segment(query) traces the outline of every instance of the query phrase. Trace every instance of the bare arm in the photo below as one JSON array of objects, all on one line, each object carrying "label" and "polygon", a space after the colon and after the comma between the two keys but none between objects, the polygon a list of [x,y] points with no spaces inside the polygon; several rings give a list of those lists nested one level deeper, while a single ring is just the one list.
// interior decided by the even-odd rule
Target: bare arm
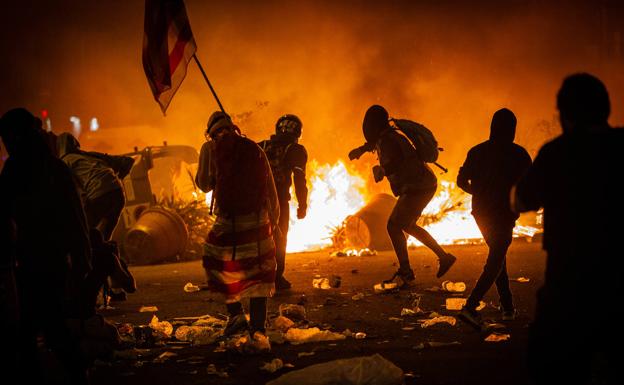
[{"label": "bare arm", "polygon": [[203,144],[200,153],[197,173],[195,179],[196,184],[203,192],[208,193],[214,189],[216,181],[216,177],[214,161],[214,141],[210,141]]}]

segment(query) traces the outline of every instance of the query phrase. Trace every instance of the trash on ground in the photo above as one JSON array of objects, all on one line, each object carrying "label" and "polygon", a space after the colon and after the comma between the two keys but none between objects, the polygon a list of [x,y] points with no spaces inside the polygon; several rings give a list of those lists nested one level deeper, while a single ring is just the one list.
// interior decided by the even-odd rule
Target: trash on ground
[{"label": "trash on ground", "polygon": [[441,286],[443,290],[443,291],[457,293],[465,292],[466,288],[466,284],[463,282],[454,282],[446,280],[442,282]]},{"label": "trash on ground", "polygon": [[175,334],[176,339],[180,341],[185,341],[189,342],[193,345],[206,345],[214,343],[223,333],[223,329],[217,329],[207,326],[188,326],[184,325],[176,329]]},{"label": "trash on ground", "polygon": [[429,342],[420,343],[412,347],[413,350],[425,350],[423,349],[442,347],[457,345],[461,345],[460,341],[447,342],[427,341]]},{"label": "trash on ground", "polygon": [[188,282],[184,287],[184,291],[188,293],[196,292],[200,291],[200,287],[195,285],[190,282]]},{"label": "trash on ground", "polygon": [[279,370],[283,368],[285,366],[282,360],[278,358],[274,358],[271,362],[265,362],[263,366],[260,367],[260,370],[266,371],[270,373],[274,373]]},{"label": "trash on ground", "polygon": [[286,317],[292,320],[306,320],[306,311],[304,306],[297,304],[280,304],[279,308],[279,312],[280,316]]},{"label": "trash on ground", "polygon": [[208,375],[215,375],[221,378],[228,378],[229,376],[225,369],[221,370],[218,370],[214,364],[209,364],[206,371]]},{"label": "trash on ground", "polygon": [[374,292],[378,294],[398,292],[399,291],[398,284],[394,282],[381,282],[383,283],[375,284],[374,287]]},{"label": "trash on ground", "polygon": [[367,336],[367,334],[363,332],[358,332],[354,334],[354,338],[357,339],[365,339]]},{"label": "trash on ground", "polygon": [[173,332],[173,327],[171,323],[167,321],[159,321],[158,317],[154,314],[149,325],[153,330],[160,334],[161,337],[165,337],[167,338],[171,337],[171,336]]},{"label": "trash on ground", "polygon": [[403,327],[402,330],[405,331],[411,331],[415,330],[415,327],[409,326],[405,326],[407,327]]},{"label": "trash on ground", "polygon": [[530,279],[526,277],[519,277],[517,278],[511,278],[510,281],[513,281],[521,283],[526,283],[530,281]]},{"label": "trash on ground", "polygon": [[487,342],[500,342],[509,340],[511,336],[510,334],[500,333],[493,332],[485,338],[486,343]]},{"label": "trash on ground", "polygon": [[286,317],[282,316],[279,316],[273,320],[273,327],[278,330],[285,333],[285,332],[295,324],[293,321]]},{"label": "trash on ground", "polygon": [[286,332],[285,337],[291,344],[296,345],[304,343],[313,342],[328,341],[343,340],[347,337],[340,333],[332,332],[328,330],[321,330],[316,327],[305,329],[291,328]]},{"label": "trash on ground", "polygon": [[329,278],[314,278],[312,284],[313,288],[327,290],[331,289],[331,284],[330,286]]},{"label": "trash on ground", "polygon": [[398,322],[402,322],[403,320],[402,318],[394,317],[389,317],[388,319],[389,321]]},{"label": "trash on ground", "polygon": [[482,326],[482,330],[484,331],[488,331],[501,330],[507,329],[507,325],[501,323],[491,322],[483,322]]},{"label": "trash on ground", "polygon": [[369,384],[384,385],[396,385],[403,384],[403,371],[391,362],[378,354],[370,356],[357,357],[348,359],[340,359],[309,366],[303,369],[292,371],[283,375],[276,379],[268,382],[267,385],[283,385],[290,384],[307,385],[330,384],[359,385]]},{"label": "trash on ground", "polygon": [[[447,310],[454,310],[452,311],[458,310],[456,311],[461,310],[464,305],[465,307],[466,301],[467,303],[467,298],[446,298],[446,301],[445,306]],[[480,301],[478,306],[477,306],[476,310],[479,311],[485,308],[486,307],[486,303],[484,301]]]},{"label": "trash on ground", "polygon": [[140,307],[139,312],[156,312],[158,311],[158,307],[156,306],[141,306],[141,309]]},{"label": "trash on ground", "polygon": [[441,323],[447,323],[451,325],[451,326],[455,326],[457,321],[455,317],[449,316],[439,316],[424,321],[421,325],[422,328],[427,328],[433,325]]},{"label": "trash on ground", "polygon": [[354,295],[350,298],[354,301],[358,301],[364,298],[365,296],[365,294],[363,293],[358,293]]},{"label": "trash on ground", "polygon": [[298,355],[299,358],[308,356],[312,356],[316,354],[315,353],[314,351],[310,352],[299,352]]},{"label": "trash on ground", "polygon": [[161,363],[167,361],[169,358],[177,356],[178,354],[172,352],[166,351],[162,353],[152,361],[156,363]]}]

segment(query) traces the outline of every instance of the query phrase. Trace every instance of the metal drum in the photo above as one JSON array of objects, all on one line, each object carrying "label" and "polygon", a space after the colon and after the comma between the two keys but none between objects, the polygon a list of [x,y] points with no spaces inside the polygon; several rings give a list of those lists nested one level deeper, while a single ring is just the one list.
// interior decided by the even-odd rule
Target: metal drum
[{"label": "metal drum", "polygon": [[393,196],[386,194],[377,194],[360,210],[347,218],[345,222],[346,228],[346,237],[348,246],[361,249],[366,248],[374,250],[389,250],[393,248],[387,232],[387,222],[394,206],[397,200]]}]

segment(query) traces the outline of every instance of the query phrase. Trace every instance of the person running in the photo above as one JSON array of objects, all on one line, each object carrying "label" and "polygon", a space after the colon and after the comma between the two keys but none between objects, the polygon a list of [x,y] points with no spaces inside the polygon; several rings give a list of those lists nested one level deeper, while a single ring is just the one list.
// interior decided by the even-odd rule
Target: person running
[{"label": "person running", "polygon": [[387,224],[387,230],[399,263],[399,269],[389,281],[396,282],[401,289],[414,286],[416,281],[409,260],[405,233],[413,236],[435,253],[439,261],[439,268],[436,275],[439,279],[447,272],[456,261],[456,257],[444,251],[434,238],[423,228],[415,224],[424,209],[433,197],[437,188],[437,179],[433,172],[419,156],[416,149],[407,138],[399,133],[390,125],[388,113],[384,107],[377,105],[373,105],[366,111],[363,123],[363,133],[366,140],[365,144],[351,151],[349,155],[350,160],[357,159],[364,153],[368,151],[376,151],[378,155],[380,164],[373,167],[374,180],[379,183],[384,177],[388,179],[393,193],[398,198]]},{"label": "person running", "polygon": [[[257,351],[271,350],[265,332],[267,309],[267,298],[273,295],[275,288],[275,245],[272,234],[279,221],[279,203],[269,163],[264,153],[256,143],[243,136],[227,114],[217,110],[209,119],[206,132],[210,139],[201,147],[198,171],[196,177],[197,185],[205,192],[213,192],[216,220],[207,237],[204,248],[203,266],[207,275],[209,289],[225,300],[230,317],[223,334],[230,335],[249,328],[250,347]],[[241,303],[241,298],[249,298],[250,325],[249,326]]]},{"label": "person running", "polygon": [[531,158],[524,148],[514,143],[517,119],[511,110],[504,108],[495,112],[491,122],[489,139],[470,149],[457,177],[457,185],[463,190],[472,195],[472,213],[489,249],[488,256],[483,271],[459,315],[460,318],[476,328],[481,328],[481,319],[476,309],[487,291],[495,282],[498,291],[502,313],[502,319],[507,321],[515,319],[515,311],[506,268],[506,252],[512,241],[513,229],[519,215],[511,211],[509,196],[512,187],[531,165]]}]

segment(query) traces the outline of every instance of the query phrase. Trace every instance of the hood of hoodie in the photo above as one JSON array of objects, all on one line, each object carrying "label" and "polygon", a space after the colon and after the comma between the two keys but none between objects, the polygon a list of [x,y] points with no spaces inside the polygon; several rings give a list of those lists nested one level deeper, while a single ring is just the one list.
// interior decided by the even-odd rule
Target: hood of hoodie
[{"label": "hood of hoodie", "polygon": [[490,130],[490,140],[497,142],[504,142],[509,143],[513,142],[515,138],[516,126],[517,121],[515,116],[511,110],[504,108],[495,112],[492,119]]},{"label": "hood of hoodie", "polygon": [[63,133],[58,136],[57,141],[58,156],[61,158],[66,155],[72,153],[80,153],[80,145],[78,141],[74,136],[69,133]]}]

